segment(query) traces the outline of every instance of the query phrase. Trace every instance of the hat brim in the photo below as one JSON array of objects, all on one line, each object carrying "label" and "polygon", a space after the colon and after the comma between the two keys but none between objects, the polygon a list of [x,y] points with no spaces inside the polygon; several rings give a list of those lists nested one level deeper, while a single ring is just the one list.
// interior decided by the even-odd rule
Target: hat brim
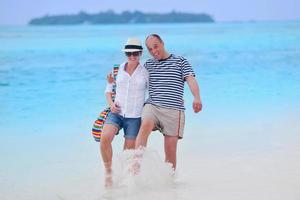
[{"label": "hat brim", "polygon": [[142,49],[122,49],[123,52],[138,52],[142,51]]}]

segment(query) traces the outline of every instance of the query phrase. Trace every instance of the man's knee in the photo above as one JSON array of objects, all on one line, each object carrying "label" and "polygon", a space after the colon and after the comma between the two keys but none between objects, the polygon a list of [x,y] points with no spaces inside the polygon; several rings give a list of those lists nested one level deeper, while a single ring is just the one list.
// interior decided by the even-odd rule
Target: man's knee
[{"label": "man's knee", "polygon": [[154,129],[155,125],[154,120],[153,120],[149,118],[146,118],[142,120],[141,129],[141,131],[145,131],[149,132],[147,131],[152,131]]}]

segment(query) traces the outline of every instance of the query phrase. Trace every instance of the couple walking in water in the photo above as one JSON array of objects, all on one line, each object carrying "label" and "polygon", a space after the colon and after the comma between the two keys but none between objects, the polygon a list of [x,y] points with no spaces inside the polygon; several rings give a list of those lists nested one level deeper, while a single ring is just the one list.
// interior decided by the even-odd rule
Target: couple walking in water
[{"label": "couple walking in water", "polygon": [[[116,94],[114,102],[112,96],[113,88],[112,83],[108,83],[105,92],[106,98],[111,110],[106,119],[101,137],[100,146],[101,153],[105,170],[105,186],[108,187],[112,186],[112,156],[113,152],[111,144],[116,134],[123,128],[125,140],[124,143],[124,149],[134,149],[146,147],[148,138],[152,131],[158,130],[163,134],[164,138],[165,162],[171,163],[174,171],[176,167],[176,161],[177,143],[183,136],[184,125],[185,121],[183,93],[184,93],[184,84],[186,81],[194,97],[193,104],[193,109],[195,113],[201,112],[202,106],[198,84],[195,78],[195,74],[192,67],[184,57],[171,54],[165,50],[164,42],[158,34],[150,34],[145,41],[146,47],[153,58],[149,59],[142,65],[140,59],[142,55],[143,49],[141,42],[137,39],[133,38],[129,38],[123,49],[127,58],[125,62],[121,64],[116,78]],[[146,91],[149,92],[147,101],[145,98]]]}]

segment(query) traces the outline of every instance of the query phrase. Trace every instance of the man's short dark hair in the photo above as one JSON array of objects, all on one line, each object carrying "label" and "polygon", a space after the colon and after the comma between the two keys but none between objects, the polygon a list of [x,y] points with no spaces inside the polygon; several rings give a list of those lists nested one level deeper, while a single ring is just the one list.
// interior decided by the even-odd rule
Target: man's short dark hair
[{"label": "man's short dark hair", "polygon": [[147,41],[149,37],[153,37],[157,38],[160,42],[164,42],[163,41],[159,35],[157,34],[151,34],[147,36],[146,41]]}]

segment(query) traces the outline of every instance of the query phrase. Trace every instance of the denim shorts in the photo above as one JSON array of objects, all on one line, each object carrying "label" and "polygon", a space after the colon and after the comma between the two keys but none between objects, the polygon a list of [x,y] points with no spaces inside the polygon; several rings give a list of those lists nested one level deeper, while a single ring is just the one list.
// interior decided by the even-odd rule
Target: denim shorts
[{"label": "denim shorts", "polygon": [[124,135],[124,137],[127,139],[136,139],[141,123],[141,117],[137,118],[126,118],[116,113],[114,113],[110,112],[107,117],[105,121],[105,124],[110,124],[116,126],[120,131],[123,127]]}]

